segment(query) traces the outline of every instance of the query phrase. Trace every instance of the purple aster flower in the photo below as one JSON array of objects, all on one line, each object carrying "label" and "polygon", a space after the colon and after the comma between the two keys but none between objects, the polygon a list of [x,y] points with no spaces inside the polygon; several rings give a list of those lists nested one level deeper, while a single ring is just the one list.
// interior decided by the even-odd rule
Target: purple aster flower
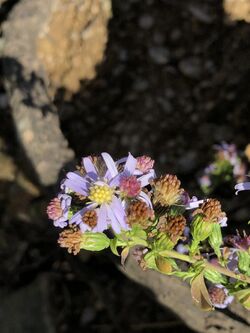
[{"label": "purple aster flower", "polygon": [[52,219],[55,226],[58,227],[64,228],[68,223],[67,224],[68,218],[68,214],[71,204],[71,200],[72,200],[71,196],[70,196],[66,194],[60,194],[55,198],[51,200],[47,208],[47,212],[49,219]]},{"label": "purple aster flower", "polygon": [[[131,229],[126,222],[126,213],[127,197],[124,198],[124,193],[120,187],[124,185],[124,180],[135,176],[136,165],[137,161],[130,153],[127,158],[115,163],[111,156],[106,152],[101,154],[105,168],[105,172],[100,172],[97,167],[89,157],[82,158],[82,163],[86,174],[81,174],[77,171],[68,173],[67,178],[63,181],[62,186],[66,191],[73,191],[87,198],[87,203],[85,207],[79,211],[70,219],[69,223],[78,224],[82,232],[89,230],[96,232],[101,232],[111,226],[115,233],[120,233],[121,231]],[[142,191],[142,187],[147,186],[153,175],[152,171],[147,173],[140,175],[134,179],[140,185],[140,189],[136,188],[135,194],[135,181],[132,185],[131,192],[139,199],[145,202],[148,206],[152,207],[151,201],[146,193]],[[83,218],[88,211],[95,211],[96,223],[89,218]],[[90,221],[89,225],[83,221]],[[125,191],[129,191],[128,186]],[[125,185],[129,185],[129,182]]]},{"label": "purple aster flower", "polygon": [[250,182],[242,182],[244,183],[240,183],[236,185],[234,186],[236,187],[234,187],[236,191],[236,196],[238,193],[238,192],[246,190],[250,190]]},{"label": "purple aster flower", "polygon": [[240,234],[236,235],[229,235],[224,238],[224,242],[234,247],[235,248],[245,251],[248,251],[250,247],[250,235],[247,235],[244,231],[243,237],[240,236]]},{"label": "purple aster flower", "polygon": [[228,292],[228,291],[224,286],[220,284],[217,284],[209,288],[208,292],[209,292],[210,299],[214,307],[222,309],[224,309],[230,304],[231,304],[234,298],[234,297],[229,295]]}]

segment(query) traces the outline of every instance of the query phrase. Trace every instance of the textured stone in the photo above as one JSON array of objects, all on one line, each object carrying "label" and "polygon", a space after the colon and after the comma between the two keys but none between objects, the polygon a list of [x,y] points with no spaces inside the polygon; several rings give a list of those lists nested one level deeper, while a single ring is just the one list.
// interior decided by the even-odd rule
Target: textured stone
[{"label": "textured stone", "polygon": [[73,158],[73,154],[72,150],[68,148],[68,144],[61,131],[59,122],[58,115],[50,97],[46,86],[47,78],[36,56],[36,45],[38,36],[47,18],[48,14],[52,9],[53,2],[46,0],[42,2],[38,0],[22,0],[15,6],[10,15],[8,20],[3,26],[3,34],[5,41],[3,53],[3,61],[4,83],[9,99],[13,119],[22,150],[22,159],[28,159],[30,166],[30,170],[42,185],[51,185],[57,181],[58,174],[63,166]]},{"label": "textured stone", "polygon": [[244,20],[249,23],[250,23],[250,0],[224,0],[223,5],[226,13],[232,21],[238,20]]},{"label": "textured stone", "polygon": [[53,324],[52,318],[49,313],[49,291],[48,293],[49,282],[47,276],[42,276],[40,277],[29,285],[9,294],[1,295],[0,313],[1,333],[55,333],[55,328]]}]

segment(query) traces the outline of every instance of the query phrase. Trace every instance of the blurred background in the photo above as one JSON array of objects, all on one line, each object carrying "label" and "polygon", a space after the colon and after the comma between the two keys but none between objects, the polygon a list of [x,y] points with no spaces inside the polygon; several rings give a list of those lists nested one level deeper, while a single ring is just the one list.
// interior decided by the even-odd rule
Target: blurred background
[{"label": "blurred background", "polygon": [[[59,332],[192,332],[189,328],[168,309],[157,303],[152,292],[129,280],[106,253],[93,255],[84,252],[78,256],[69,255],[57,245],[58,232],[45,217],[46,206],[57,190],[60,177],[77,164],[82,156],[106,151],[118,158],[130,152],[136,155],[148,154],[155,159],[157,171],[177,174],[185,188],[194,195],[204,196],[199,181],[204,169],[214,160],[214,145],[224,141],[235,144],[245,166],[250,154],[245,148],[250,141],[249,129],[250,123],[250,0],[244,0],[31,0],[0,0],[0,192],[0,329],[1,333]],[[225,211],[229,212],[232,221],[228,230],[243,229],[250,216],[248,195],[242,194],[240,200],[234,198],[233,179],[226,186],[214,188],[212,194],[222,199]]]}]

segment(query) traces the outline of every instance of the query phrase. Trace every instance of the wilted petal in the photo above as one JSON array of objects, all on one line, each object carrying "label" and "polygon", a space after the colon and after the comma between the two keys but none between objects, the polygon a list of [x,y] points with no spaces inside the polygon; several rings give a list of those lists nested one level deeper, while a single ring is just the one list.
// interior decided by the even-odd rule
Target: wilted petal
[{"label": "wilted petal", "polygon": [[205,201],[203,200],[198,200],[197,197],[193,196],[195,197],[191,197],[193,198],[189,200],[185,206],[186,209],[188,210],[198,208],[200,204],[201,204]]},{"label": "wilted petal", "polygon": [[250,182],[242,182],[244,183],[240,183],[236,185],[234,186],[236,187],[234,187],[236,191],[236,196],[238,193],[238,192],[246,190],[250,190]]},{"label": "wilted petal", "polygon": [[139,198],[143,201],[151,208],[153,208],[151,201],[147,194],[145,192],[141,191],[139,195]]},{"label": "wilted petal", "polygon": [[141,183],[141,187],[145,187],[145,186],[149,185],[149,181],[154,178],[155,178],[155,172],[153,169],[151,170],[146,174],[138,178],[138,181],[142,182]]}]

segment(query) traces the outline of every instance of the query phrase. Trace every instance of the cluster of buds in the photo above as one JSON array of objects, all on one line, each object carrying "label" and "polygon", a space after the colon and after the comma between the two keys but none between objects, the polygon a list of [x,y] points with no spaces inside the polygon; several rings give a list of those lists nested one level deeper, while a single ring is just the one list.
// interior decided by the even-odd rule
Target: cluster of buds
[{"label": "cluster of buds", "polygon": [[[55,226],[62,229],[59,235],[58,244],[72,254],[77,255],[81,250],[96,251],[101,251],[108,248],[116,255],[120,256],[123,265],[131,249],[137,262],[143,270],[152,269],[167,275],[174,275],[190,281],[192,295],[199,293],[209,295],[207,302],[210,308],[225,308],[231,303],[234,297],[240,301],[245,308],[250,309],[250,238],[247,234],[223,237],[220,229],[227,226],[227,218],[221,207],[221,203],[216,199],[199,199],[192,197],[181,187],[181,183],[176,175],[167,174],[157,177],[154,168],[154,162],[149,156],[141,156],[136,158],[129,153],[126,157],[115,160],[107,153],[103,153],[99,156],[92,156],[84,157],[75,171],[67,173],[60,186],[60,193],[51,200],[47,208],[48,217],[52,220]],[[224,145],[222,150],[218,148],[218,160],[225,160],[236,163],[234,147]],[[243,190],[250,189],[250,183],[241,183],[236,185],[237,192]],[[180,261],[185,261],[187,265],[182,265]],[[199,305],[203,306],[202,300]]]},{"label": "cluster of buds", "polygon": [[219,145],[214,145],[215,151],[214,161],[206,167],[202,175],[199,179],[199,181],[201,188],[206,195],[214,191],[221,183],[236,182],[236,183],[241,182],[245,180],[246,168],[246,163],[243,161],[242,154],[238,152],[235,144],[230,144],[223,142]]}]

